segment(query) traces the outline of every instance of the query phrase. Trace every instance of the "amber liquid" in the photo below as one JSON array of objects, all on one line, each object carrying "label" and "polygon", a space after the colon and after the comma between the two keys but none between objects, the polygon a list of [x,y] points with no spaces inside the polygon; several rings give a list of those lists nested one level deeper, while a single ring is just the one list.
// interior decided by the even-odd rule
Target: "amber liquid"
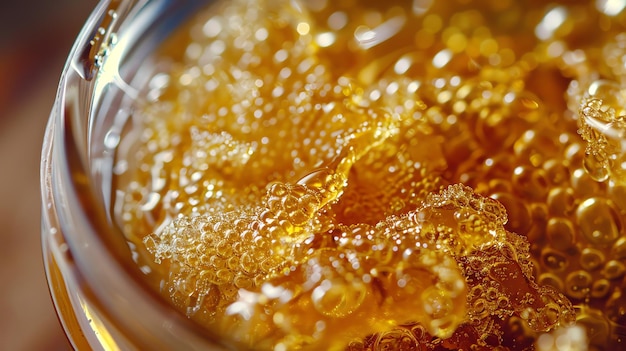
[{"label": "amber liquid", "polygon": [[613,350],[623,348],[626,329],[626,233],[626,163],[624,157],[624,71],[626,11],[604,2],[480,1],[337,1],[327,2],[260,1],[255,7],[243,1],[225,2],[201,14],[162,50],[164,71],[153,78],[143,99],[137,102],[132,151],[119,156],[131,167],[118,178],[118,217],[137,254],[136,261],[163,296],[191,318],[241,348],[267,349],[432,350],[556,350],[567,342],[571,350]]}]

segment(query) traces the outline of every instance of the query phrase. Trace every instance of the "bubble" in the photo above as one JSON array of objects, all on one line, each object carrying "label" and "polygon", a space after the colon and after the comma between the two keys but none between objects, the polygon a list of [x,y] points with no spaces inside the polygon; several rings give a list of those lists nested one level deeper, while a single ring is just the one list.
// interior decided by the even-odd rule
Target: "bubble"
[{"label": "bubble", "polygon": [[598,182],[602,182],[608,179],[610,174],[609,170],[606,166],[605,160],[603,156],[592,154],[586,154],[583,160],[583,166],[588,175],[593,179]]},{"label": "bubble", "polygon": [[575,226],[569,219],[560,217],[553,217],[548,220],[546,228],[546,233],[550,242],[550,244],[554,249],[565,251],[575,244],[577,235]]},{"label": "bubble", "polygon": [[624,260],[626,257],[626,237],[620,237],[614,244],[611,250],[612,256],[613,257],[618,260]]},{"label": "bubble", "polygon": [[565,162],[558,159],[549,159],[543,164],[543,168],[550,183],[556,186],[559,186],[568,180],[570,176],[569,174],[569,170]]},{"label": "bubble", "polygon": [[609,280],[616,279],[623,277],[626,272],[626,265],[622,262],[615,260],[609,260],[605,265],[602,271],[603,275]]},{"label": "bubble", "polygon": [[372,349],[378,351],[388,350],[399,351],[418,350],[419,344],[418,342],[408,329],[401,328],[397,328],[390,331],[381,333],[377,336]]},{"label": "bubble", "polygon": [[606,297],[608,293],[609,293],[611,289],[611,282],[605,279],[601,279],[593,282],[593,284],[591,288],[591,295],[593,298],[600,299]]},{"label": "bubble", "polygon": [[323,314],[330,317],[344,317],[354,312],[359,307],[363,300],[366,290],[365,285],[359,282],[355,282],[349,285],[345,283],[337,282],[324,281],[320,286],[313,290],[312,295],[312,301],[317,310]]},{"label": "bubble", "polygon": [[[434,320],[438,320],[450,314],[453,308],[452,300],[438,289],[435,287],[430,287],[421,294],[423,299],[424,307],[425,312]],[[439,328],[445,325],[435,325],[440,323],[438,322],[431,322],[434,328]]]},{"label": "bubble", "polygon": [[595,245],[604,246],[609,245],[619,238],[622,224],[619,217],[614,209],[606,199],[596,197],[587,199],[578,206],[576,213],[578,224],[583,235],[589,242]]},{"label": "bubble", "polygon": [[557,274],[549,273],[542,273],[538,278],[538,284],[543,285],[551,286],[555,288],[559,291],[563,291],[564,285],[563,280]]},{"label": "bubble", "polygon": [[580,263],[581,267],[588,271],[592,271],[597,269],[601,267],[605,261],[605,256],[603,252],[597,249],[591,248],[586,248],[582,250],[580,257]]},{"label": "bubble", "polygon": [[569,261],[567,257],[562,253],[558,251],[550,249],[544,249],[542,252],[541,257],[544,268],[545,266],[549,270],[555,272],[559,272],[564,270],[569,266]]},{"label": "bubble", "polygon": [[[555,143],[554,138],[550,136],[547,130],[539,130],[527,129],[513,145],[516,156],[536,167],[547,161],[549,157],[556,153],[558,151],[558,147]],[[529,174],[529,178],[524,178],[532,183],[538,181],[542,182],[544,180],[535,177],[538,175],[532,175],[533,172],[528,173],[529,170],[523,168],[519,171],[525,171],[525,174]],[[524,104],[532,103],[534,105],[541,106],[535,102],[536,101],[525,99]],[[540,188],[546,185],[537,184]],[[542,173],[539,177],[546,177]],[[526,108],[530,108],[531,107],[525,104]]]},{"label": "bubble", "polygon": [[366,349],[366,347],[363,341],[361,340],[357,340],[349,343],[346,348],[346,351],[365,351]]},{"label": "bubble", "polygon": [[577,169],[572,172],[570,183],[576,195],[580,198],[586,198],[594,196],[600,192],[600,186],[585,170],[581,169]]},{"label": "bubble", "polygon": [[246,273],[251,273],[256,272],[258,268],[258,264],[254,259],[252,256],[252,253],[247,252],[243,252],[245,253],[242,253],[240,259],[240,263],[242,270]]},{"label": "bubble", "polygon": [[[587,96],[594,99],[601,100],[603,104],[616,108],[622,108],[624,101],[622,92],[618,83],[608,80],[596,80],[591,83],[587,89]],[[623,115],[626,110],[616,110],[616,115]],[[594,102],[588,102],[586,105],[596,107],[599,105]],[[590,116],[596,116],[591,114],[590,114]]]},{"label": "bubble", "polygon": [[626,325],[626,296],[622,289],[618,289],[611,295],[606,304],[607,314],[608,319],[620,326]]},{"label": "bubble", "polygon": [[591,285],[593,280],[592,276],[585,271],[579,270],[568,274],[565,280],[565,291],[567,295],[575,299],[583,299],[589,294]]},{"label": "bubble", "polygon": [[540,170],[528,167],[520,166],[515,169],[513,173],[512,181],[515,188],[522,193],[523,196],[531,199],[540,201],[544,199],[548,192],[548,181],[543,170]]},{"label": "bubble", "polygon": [[[612,180],[609,184],[607,193],[610,199],[615,203],[618,208],[622,211],[626,210],[626,184],[620,181]],[[625,178],[620,178],[623,179]]]},{"label": "bubble", "polygon": [[548,195],[547,200],[548,206],[551,214],[555,216],[565,217],[571,214],[575,210],[576,204],[576,198],[573,189],[560,187],[556,187],[551,189]]}]

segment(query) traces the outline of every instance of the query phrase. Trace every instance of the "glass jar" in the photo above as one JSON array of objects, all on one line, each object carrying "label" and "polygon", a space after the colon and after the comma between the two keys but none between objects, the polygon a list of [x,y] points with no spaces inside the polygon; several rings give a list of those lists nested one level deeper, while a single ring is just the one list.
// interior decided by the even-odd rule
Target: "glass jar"
[{"label": "glass jar", "polygon": [[[613,131],[602,119],[614,106],[623,106],[623,86],[600,82],[577,50],[561,55],[568,40],[584,45],[594,40],[574,31],[569,39],[546,22],[561,18],[565,29],[578,26],[577,15],[587,7],[573,7],[570,18],[566,7],[547,6],[543,15],[535,10],[529,12],[538,25],[524,29],[518,55],[532,42],[536,47],[516,60],[516,52],[507,47],[496,53],[499,44],[489,31],[466,28],[477,36],[470,51],[485,63],[485,71],[471,56],[454,58],[470,44],[462,34],[444,43],[452,47],[431,53],[441,43],[438,38],[420,30],[425,56],[412,63],[400,57],[394,65],[390,65],[400,49],[387,56],[384,45],[376,47],[375,31],[356,27],[352,34],[366,52],[359,76],[364,81],[374,80],[377,74],[412,74],[438,77],[430,82],[411,81],[404,90],[411,96],[424,86],[424,95],[436,94],[431,112],[435,128],[442,124],[442,139],[453,138],[458,117],[477,106],[473,123],[461,126],[472,130],[472,144],[487,144],[484,151],[476,145],[469,162],[480,167],[480,172],[465,172],[469,164],[463,159],[465,139],[456,140],[448,151],[436,145],[435,158],[446,153],[457,168],[454,181],[468,183],[511,205],[511,228],[525,232],[534,241],[535,266],[544,269],[537,281],[543,285],[553,285],[578,302],[577,323],[586,327],[592,344],[616,348],[623,344],[623,281],[624,238],[623,223],[625,186],[622,181],[602,185],[610,176],[607,166],[618,165],[613,174],[623,180],[623,155],[622,130]],[[65,329],[76,349],[197,349],[208,350],[228,347],[218,336],[197,325],[167,303],[145,279],[138,259],[116,223],[114,194],[117,175],[123,173],[115,156],[123,147],[134,100],[143,96],[150,77],[159,70],[153,55],[165,38],[209,0],[111,0],[100,2],[81,33],[66,64],[44,142],[42,166],[44,255],[51,293]],[[542,95],[568,118],[581,108],[584,123],[590,124],[582,137],[603,147],[610,136],[618,147],[605,159],[594,158],[600,153],[585,153],[583,140],[579,140],[569,119],[556,143],[552,142],[555,130],[541,131],[554,120],[538,118],[534,111],[539,109]],[[604,71],[612,71],[621,81],[624,71],[621,62],[625,40],[621,31],[614,44],[604,47],[609,55]],[[514,138],[507,135],[519,124],[492,111],[492,83],[512,91],[502,96],[502,109],[511,109],[522,119]],[[448,63],[461,72],[479,70],[482,81],[477,81],[456,75],[447,80],[438,76]],[[598,5],[595,10],[598,23],[618,26],[606,18],[623,11]],[[575,257],[577,240],[585,259],[575,258],[566,276],[559,251]],[[399,88],[393,81],[382,91],[373,90],[370,98],[377,101],[383,93],[394,99]],[[317,44],[330,46],[327,59],[345,53],[333,50],[330,38],[319,34]],[[604,315],[601,310],[583,302],[588,295],[596,298],[611,314]],[[557,337],[545,333],[539,349],[550,350]],[[442,27],[440,21],[425,15],[422,26]],[[444,120],[438,108],[452,101],[453,94],[458,100],[444,109],[451,114]],[[298,35],[308,35],[310,26],[302,21],[296,28]],[[480,293],[476,293],[475,314],[485,309]],[[422,14],[418,2],[427,7],[435,2],[418,0],[411,11]],[[551,72],[546,85],[536,83],[544,71]],[[557,323],[551,309],[545,307],[545,320]],[[401,16],[384,23],[395,27],[406,20]],[[522,9],[507,3],[509,14],[517,16]],[[607,278],[592,284],[593,277],[581,268]],[[511,147],[511,154],[500,153],[498,143]],[[594,245],[614,255],[609,261]],[[561,100],[559,96],[566,85],[570,96]],[[524,308],[524,319],[537,317]],[[470,10],[466,19],[474,21],[476,11]],[[399,105],[409,111],[421,104]],[[403,165],[411,169],[420,163],[412,161]],[[481,183],[472,178],[497,177]],[[517,37],[513,35],[504,37],[503,45]],[[406,283],[403,276],[396,285],[402,289]],[[595,101],[608,97],[607,107]],[[514,257],[506,247],[500,254]],[[254,33],[261,38],[270,34],[262,31]],[[574,233],[574,223],[580,227],[580,235]],[[253,86],[263,86],[265,82],[258,79]],[[586,48],[602,57],[597,48]],[[537,228],[525,224],[537,220]],[[511,196],[522,196],[523,204]],[[408,69],[423,64],[412,73]],[[581,107],[581,97],[589,100]],[[393,338],[406,335],[398,331]],[[408,155],[417,159],[426,155]],[[596,228],[604,227],[606,235]]]},{"label": "glass jar", "polygon": [[43,207],[42,212],[42,237],[45,266],[50,290],[59,318],[74,348],[81,350],[145,350],[168,349],[203,350],[222,349],[216,337],[209,334],[175,311],[144,284],[140,278],[141,272],[133,262],[128,246],[108,211],[111,199],[113,151],[119,140],[120,131],[129,115],[127,107],[138,92],[131,86],[141,86],[142,72],[150,69],[150,55],[163,39],[200,6],[206,5],[207,0],[150,0],[105,0],[98,4],[78,36],[62,73],[57,95],[48,124],[43,147],[41,171]]}]

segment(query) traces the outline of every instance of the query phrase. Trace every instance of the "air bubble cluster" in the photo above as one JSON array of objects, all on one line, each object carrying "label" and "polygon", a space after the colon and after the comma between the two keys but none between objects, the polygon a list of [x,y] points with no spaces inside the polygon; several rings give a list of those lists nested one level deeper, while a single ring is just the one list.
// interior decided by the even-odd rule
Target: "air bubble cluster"
[{"label": "air bubble cluster", "polygon": [[437,2],[261,1],[257,7],[242,1],[222,2],[197,15],[159,54],[158,69],[135,108],[133,129],[120,141],[119,156],[127,165],[117,178],[116,215],[149,282],[180,311],[236,348],[336,350],[550,350],[565,344],[592,350],[621,349],[626,335],[626,152],[626,93],[624,73],[626,11],[599,1]]}]

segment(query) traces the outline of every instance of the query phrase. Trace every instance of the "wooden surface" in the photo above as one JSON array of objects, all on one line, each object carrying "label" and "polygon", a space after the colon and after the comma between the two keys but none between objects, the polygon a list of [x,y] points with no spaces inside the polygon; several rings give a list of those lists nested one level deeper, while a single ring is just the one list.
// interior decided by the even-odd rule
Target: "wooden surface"
[{"label": "wooden surface", "polygon": [[25,0],[16,2],[3,2],[0,6],[0,350],[10,351],[71,350],[56,318],[48,292],[41,258],[39,168],[41,148],[45,125],[56,93],[56,88],[65,59],[75,38],[91,10],[97,5],[95,0]]}]

